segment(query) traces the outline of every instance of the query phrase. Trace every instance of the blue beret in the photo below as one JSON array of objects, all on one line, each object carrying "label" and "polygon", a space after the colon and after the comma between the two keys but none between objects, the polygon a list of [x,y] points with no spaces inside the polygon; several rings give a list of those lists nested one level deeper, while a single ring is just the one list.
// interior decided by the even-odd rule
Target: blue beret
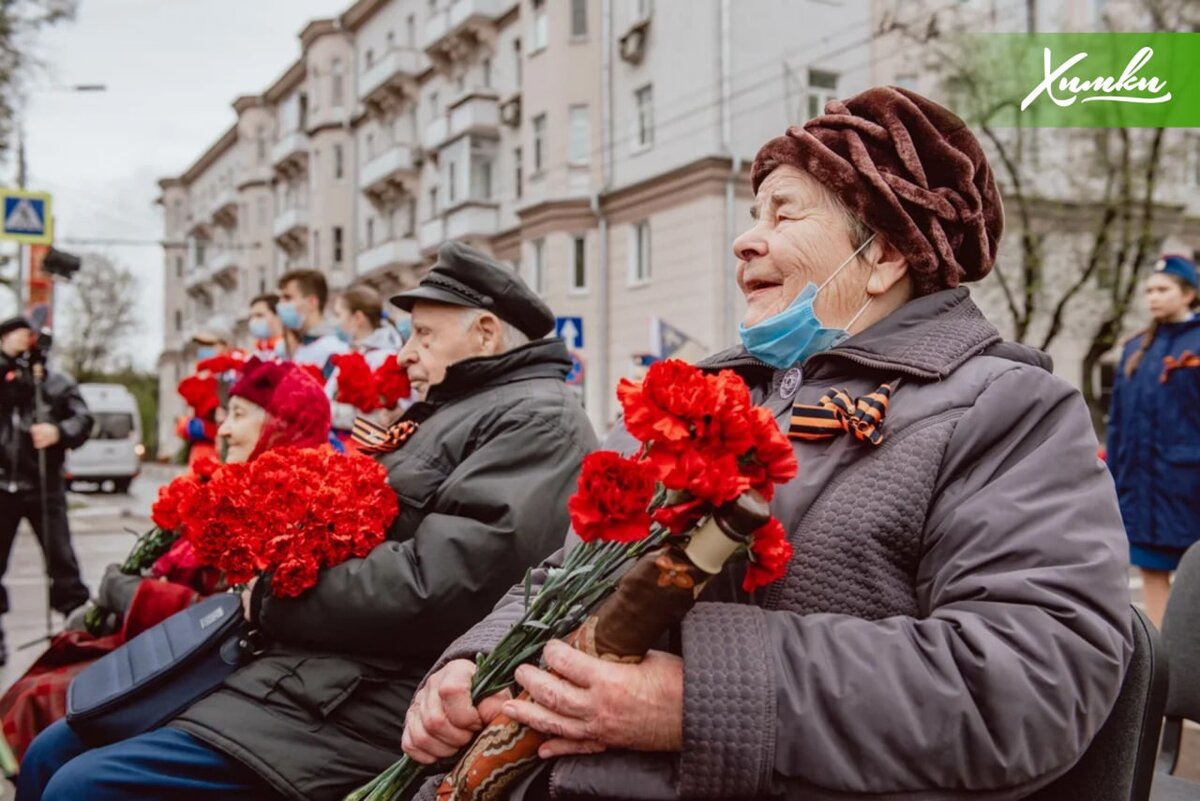
[{"label": "blue beret", "polygon": [[1198,277],[1197,267],[1195,263],[1182,255],[1174,254],[1166,254],[1155,265],[1154,269],[1155,273],[1164,273],[1176,276],[1180,278],[1193,288],[1200,288],[1200,277]]}]

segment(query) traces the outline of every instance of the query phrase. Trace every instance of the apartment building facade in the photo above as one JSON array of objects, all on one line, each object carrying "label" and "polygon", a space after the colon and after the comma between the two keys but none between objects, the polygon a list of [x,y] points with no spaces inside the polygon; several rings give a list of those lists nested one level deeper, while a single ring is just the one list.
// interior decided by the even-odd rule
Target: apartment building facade
[{"label": "apartment building facade", "polygon": [[292,266],[323,269],[335,289],[361,281],[388,293],[416,284],[446,239],[465,239],[513,266],[561,316],[578,368],[572,380],[598,429],[605,429],[617,412],[613,389],[621,377],[637,374],[649,358],[675,354],[691,359],[733,344],[741,312],[730,242],[749,222],[749,167],[759,144],[821,109],[827,98],[859,91],[870,81],[870,4],[806,0],[696,0],[358,0],[337,19],[312,22],[300,35],[300,56],[272,86],[236,101],[237,123],[182,175],[162,180],[167,326],[162,363],[160,442],[172,450],[174,418],[184,413],[173,387],[195,364],[189,334],[213,313],[244,321],[248,300]]}]

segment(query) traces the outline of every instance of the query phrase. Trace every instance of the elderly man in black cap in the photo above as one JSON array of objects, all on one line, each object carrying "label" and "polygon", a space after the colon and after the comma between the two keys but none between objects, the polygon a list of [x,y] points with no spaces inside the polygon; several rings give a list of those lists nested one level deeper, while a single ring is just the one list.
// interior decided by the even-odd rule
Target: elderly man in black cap
[{"label": "elderly man in black cap", "polygon": [[413,335],[402,355],[423,397],[389,430],[358,421],[359,442],[385,465],[402,509],[386,541],[367,556],[324,571],[316,587],[295,599],[275,598],[267,590],[269,576],[258,582],[248,597],[249,616],[264,636],[268,650],[170,723],[173,749],[134,739],[80,756],[81,743],[35,743],[38,764],[22,765],[28,798],[63,799],[84,780],[93,799],[172,797],[202,765],[206,788],[221,787],[223,798],[338,800],[401,757],[401,729],[412,695],[437,656],[472,624],[485,615],[510,586],[557,547],[567,525],[566,500],[574,490],[581,459],[598,444],[583,410],[564,382],[571,363],[562,340],[545,338],[553,329],[553,314],[518,277],[482,253],[452,241],[441,248],[438,263],[418,288],[392,300],[413,313]]},{"label": "elderly man in black cap", "polygon": [[[28,519],[42,548],[50,581],[50,604],[64,615],[86,602],[89,594],[81,579],[79,567],[71,545],[62,469],[66,451],[81,446],[90,436],[93,421],[74,381],[59,372],[47,372],[40,386],[45,419],[36,419],[35,388],[31,353],[37,339],[30,322],[21,316],[0,322],[0,578],[4,575],[20,520]],[[7,592],[0,586],[0,616],[9,610]],[[3,635],[0,629],[0,665],[8,661]],[[39,450],[45,453],[45,465],[39,465]]]}]

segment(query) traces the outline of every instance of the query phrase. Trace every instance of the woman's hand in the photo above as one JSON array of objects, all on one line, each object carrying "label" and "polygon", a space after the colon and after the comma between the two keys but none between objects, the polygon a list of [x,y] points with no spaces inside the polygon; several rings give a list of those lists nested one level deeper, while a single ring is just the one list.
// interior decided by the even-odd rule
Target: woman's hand
[{"label": "woman's hand", "polygon": [[543,758],[602,751],[609,747],[648,751],[680,752],[683,745],[683,660],[678,656],[651,650],[640,664],[624,664],[593,658],[559,641],[551,641],[544,650],[544,661],[552,673],[526,664],[517,669],[516,678],[536,702],[516,700],[504,704],[502,712],[517,721],[554,738],[540,746],[539,755]]},{"label": "woman's hand", "polygon": [[252,617],[252,596],[254,588],[259,580],[257,576],[250,580],[245,589],[241,594],[242,606],[245,618],[247,622],[253,622]]}]

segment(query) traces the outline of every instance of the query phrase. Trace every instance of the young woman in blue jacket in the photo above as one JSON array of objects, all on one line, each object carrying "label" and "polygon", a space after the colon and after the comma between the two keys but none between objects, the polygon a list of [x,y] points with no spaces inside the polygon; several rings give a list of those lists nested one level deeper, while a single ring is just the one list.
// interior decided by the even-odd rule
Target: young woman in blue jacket
[{"label": "young woman in blue jacket", "polygon": [[1125,344],[1114,382],[1107,443],[1107,461],[1115,479],[1133,564],[1141,570],[1146,611],[1156,625],[1160,625],[1170,589],[1170,577],[1185,549],[1200,538],[1200,317],[1193,314],[1200,282],[1195,262],[1181,255],[1166,255],[1157,263],[1144,291],[1152,320],[1148,328]]}]

